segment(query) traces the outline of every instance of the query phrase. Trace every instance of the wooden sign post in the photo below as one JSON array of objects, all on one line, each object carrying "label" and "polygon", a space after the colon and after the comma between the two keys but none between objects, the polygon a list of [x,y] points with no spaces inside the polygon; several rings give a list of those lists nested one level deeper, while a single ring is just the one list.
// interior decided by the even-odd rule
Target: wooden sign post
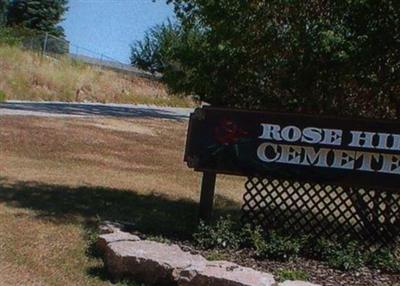
[{"label": "wooden sign post", "polygon": [[212,215],[213,206],[215,189],[216,177],[216,173],[212,172],[206,172],[203,172],[202,182],[201,185],[200,206],[199,215],[199,219],[207,223],[211,221]]}]

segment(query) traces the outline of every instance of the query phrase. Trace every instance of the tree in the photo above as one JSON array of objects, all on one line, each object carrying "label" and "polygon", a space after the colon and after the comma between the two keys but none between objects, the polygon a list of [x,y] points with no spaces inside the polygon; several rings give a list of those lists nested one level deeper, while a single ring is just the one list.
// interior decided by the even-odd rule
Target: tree
[{"label": "tree", "polygon": [[63,20],[63,16],[67,9],[67,0],[12,0],[10,4],[8,16],[8,25],[15,25],[39,31],[46,32],[58,37],[64,37],[64,29],[58,24]]},{"label": "tree", "polygon": [[196,26],[187,29],[178,23],[173,23],[169,21],[166,24],[158,25],[148,31],[142,41],[137,41],[131,48],[131,63],[135,66],[153,73],[162,73],[163,79],[173,91],[179,93],[189,91],[193,82],[191,78],[192,74],[185,63],[193,62],[197,60],[196,49],[201,49],[204,42],[200,29]]},{"label": "tree", "polygon": [[7,20],[7,16],[8,8],[9,1],[7,0],[0,0],[0,26],[6,25],[5,24]]},{"label": "tree", "polygon": [[[178,83],[168,81],[168,75],[172,70],[167,70],[165,81],[179,92],[198,95],[203,100],[217,106],[236,106],[252,108],[265,108],[274,110],[341,115],[359,115],[371,117],[383,117],[400,118],[400,1],[394,0],[323,0],[304,1],[300,0],[219,0],[168,0],[173,4],[182,29],[181,42],[177,47],[173,45],[166,62],[175,62],[183,77],[173,77]],[[189,45],[185,42],[186,31],[198,30],[196,42],[199,46]],[[182,47],[188,50],[182,51]]]},{"label": "tree", "polygon": [[180,35],[180,30],[179,26],[175,25],[168,21],[166,24],[158,25],[146,32],[143,41],[136,41],[131,47],[131,63],[133,65],[151,72],[157,72],[164,73],[167,67],[167,60],[171,56],[167,53],[171,51],[173,46],[178,44]]}]

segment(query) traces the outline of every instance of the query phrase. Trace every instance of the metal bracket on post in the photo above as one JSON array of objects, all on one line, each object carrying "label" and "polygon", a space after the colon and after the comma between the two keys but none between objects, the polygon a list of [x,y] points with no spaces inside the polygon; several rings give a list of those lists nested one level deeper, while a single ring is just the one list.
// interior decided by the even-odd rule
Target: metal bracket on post
[{"label": "metal bracket on post", "polygon": [[203,172],[202,182],[201,187],[200,206],[199,213],[199,219],[207,223],[211,222],[213,206],[215,189],[216,175],[216,173],[212,172]]}]

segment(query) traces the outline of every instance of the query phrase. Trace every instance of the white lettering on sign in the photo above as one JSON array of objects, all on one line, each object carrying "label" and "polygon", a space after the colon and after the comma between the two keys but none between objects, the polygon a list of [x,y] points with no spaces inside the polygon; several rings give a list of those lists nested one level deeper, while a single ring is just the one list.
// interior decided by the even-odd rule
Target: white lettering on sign
[{"label": "white lettering on sign", "polygon": [[376,135],[376,133],[370,132],[351,131],[352,136],[352,140],[349,146],[357,147],[370,148],[374,148],[373,144],[372,144],[374,136]]},{"label": "white lettering on sign", "polygon": [[[257,150],[257,156],[260,161],[267,163],[278,163],[341,169],[393,174],[400,174],[400,154],[393,154],[389,151],[400,151],[400,134],[394,134],[360,131],[349,131],[345,144],[343,141],[343,131],[339,129],[322,128],[312,127],[300,128],[294,125],[284,126],[273,124],[261,123],[262,133],[258,138],[267,141],[260,144]],[[382,153],[363,151],[358,149],[386,150],[387,153]],[[318,144],[325,146],[319,148]],[[306,146],[311,143],[314,146]],[[345,149],[349,146],[349,150]]]},{"label": "white lettering on sign", "polygon": [[337,145],[341,145],[342,139],[342,130],[334,129],[324,129],[313,127],[309,127],[302,130],[295,126],[287,126],[282,129],[279,125],[269,124],[261,124],[262,128],[262,134],[258,137],[261,139],[272,140],[276,141],[297,142],[302,142],[316,144]]}]

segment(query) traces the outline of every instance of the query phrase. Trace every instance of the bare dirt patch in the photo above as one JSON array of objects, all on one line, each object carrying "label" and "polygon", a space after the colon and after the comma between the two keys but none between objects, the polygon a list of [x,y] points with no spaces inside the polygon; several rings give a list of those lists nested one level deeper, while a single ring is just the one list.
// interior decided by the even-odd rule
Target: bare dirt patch
[{"label": "bare dirt patch", "polygon": [[91,122],[86,123],[90,126],[116,131],[125,132],[137,133],[137,134],[153,136],[155,135],[155,133],[152,128],[138,124],[137,125],[136,120],[120,120],[112,119],[106,118],[108,119],[103,119],[95,120]]}]

